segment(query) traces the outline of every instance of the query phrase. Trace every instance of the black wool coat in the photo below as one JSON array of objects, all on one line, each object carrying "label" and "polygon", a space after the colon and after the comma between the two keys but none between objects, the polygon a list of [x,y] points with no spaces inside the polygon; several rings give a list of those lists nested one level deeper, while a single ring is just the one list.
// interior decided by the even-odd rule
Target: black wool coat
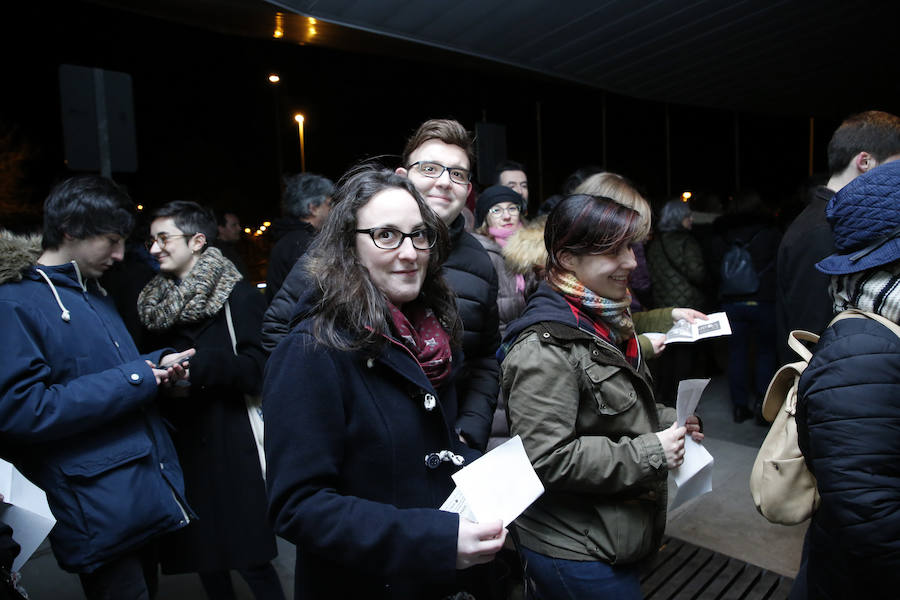
[{"label": "black wool coat", "polygon": [[800,447],[808,465],[816,477],[822,501],[807,531],[807,570],[808,598],[896,598],[900,587],[900,338],[878,322],[861,317],[838,321],[823,333],[810,362],[800,379],[797,421]]},{"label": "black wool coat", "polygon": [[418,600],[443,597],[458,588],[455,566],[458,524],[458,515],[437,510],[454,488],[451,476],[459,467],[450,462],[425,458],[446,449],[465,458],[467,464],[479,455],[461,443],[451,429],[456,416],[456,395],[452,380],[435,390],[410,352],[396,341],[386,341],[377,351],[340,351],[319,344],[311,334],[311,321],[302,321],[281,341],[267,362],[264,395],[266,422],[267,480],[271,517],[280,536],[297,545],[294,598],[386,598]]},{"label": "black wool coat", "polygon": [[163,331],[149,332],[145,338],[151,346],[162,341],[180,351],[193,347],[198,351],[190,362],[189,397],[168,399],[163,402],[162,411],[172,428],[171,433],[184,473],[187,499],[199,518],[187,527],[162,539],[160,558],[164,573],[178,573],[249,567],[267,562],[277,555],[274,533],[266,518],[267,500],[255,442],[250,428],[244,394],[260,394],[266,355],[260,345],[259,332],[265,304],[264,297],[249,283],[243,280],[237,283],[229,297],[237,342],[238,356],[233,353],[224,308],[210,318],[198,323],[180,325]]}]

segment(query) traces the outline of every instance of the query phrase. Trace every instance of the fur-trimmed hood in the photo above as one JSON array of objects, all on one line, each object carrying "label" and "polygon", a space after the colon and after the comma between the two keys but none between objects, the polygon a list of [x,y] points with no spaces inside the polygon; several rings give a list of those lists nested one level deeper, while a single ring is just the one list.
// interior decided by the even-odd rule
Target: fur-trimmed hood
[{"label": "fur-trimmed hood", "polygon": [[510,237],[502,252],[505,261],[510,270],[516,273],[524,275],[533,274],[535,266],[545,267],[547,260],[547,254],[544,241],[544,228],[547,217],[537,217]]},{"label": "fur-trimmed hood", "polygon": [[35,265],[42,252],[40,235],[18,235],[5,230],[0,230],[0,284],[20,281],[24,270]]}]

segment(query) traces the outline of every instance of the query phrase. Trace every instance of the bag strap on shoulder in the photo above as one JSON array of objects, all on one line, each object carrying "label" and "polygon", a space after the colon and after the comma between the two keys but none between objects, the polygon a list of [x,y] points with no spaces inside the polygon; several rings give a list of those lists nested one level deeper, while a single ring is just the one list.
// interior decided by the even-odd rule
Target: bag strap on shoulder
[{"label": "bag strap on shoulder", "polygon": [[789,333],[788,342],[789,347],[807,363],[812,357],[812,353],[803,342],[808,342],[814,344],[818,342],[819,336],[808,331],[802,330],[794,330]]},{"label": "bag strap on shoulder", "polygon": [[848,318],[867,318],[879,322],[890,330],[900,338],[900,326],[892,321],[882,316],[872,312],[859,310],[860,309],[852,308],[843,311],[834,317],[829,324],[829,327],[838,321]]}]

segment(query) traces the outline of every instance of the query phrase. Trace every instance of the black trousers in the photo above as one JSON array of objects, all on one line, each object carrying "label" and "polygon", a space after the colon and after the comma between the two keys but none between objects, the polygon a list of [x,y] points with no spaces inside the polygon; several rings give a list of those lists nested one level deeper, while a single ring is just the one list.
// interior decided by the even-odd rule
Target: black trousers
[{"label": "black trousers", "polygon": [[152,600],[156,595],[158,588],[158,560],[156,543],[151,543],[144,547],[110,561],[93,572],[79,574],[83,589],[88,600]]},{"label": "black trousers", "polygon": [[[278,575],[271,563],[268,562],[260,565],[244,569],[236,569],[247,583],[257,600],[284,600],[285,598]],[[206,572],[198,573],[209,600],[232,600],[236,598],[229,570],[222,571]]]}]

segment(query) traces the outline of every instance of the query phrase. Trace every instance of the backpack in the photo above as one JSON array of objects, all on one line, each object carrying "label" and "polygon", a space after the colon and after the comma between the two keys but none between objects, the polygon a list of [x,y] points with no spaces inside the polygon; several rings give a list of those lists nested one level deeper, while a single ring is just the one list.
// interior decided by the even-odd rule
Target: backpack
[{"label": "backpack", "polygon": [[740,296],[754,294],[758,290],[760,282],[758,274],[754,266],[752,257],[748,249],[753,238],[745,243],[738,240],[733,241],[723,257],[720,270],[720,293],[724,296]]},{"label": "backpack", "polygon": [[[802,342],[816,343],[820,337],[807,331],[796,330],[789,333],[788,344],[803,360],[782,366],[772,379],[766,392],[762,410],[764,419],[773,423],[759,450],[752,469],[750,480],[750,489],[756,509],[770,522],[787,525],[796,525],[810,518],[818,507],[820,500],[814,475],[810,472],[798,444],[798,433],[795,417],[800,377],[812,357],[812,353]],[[878,321],[900,337],[900,326],[879,315],[855,309],[848,309],[835,316],[829,325],[846,318],[867,318]]]},{"label": "backpack", "polygon": [[763,401],[762,417],[773,423],[759,450],[752,469],[750,480],[750,491],[757,509],[769,522],[786,525],[796,525],[810,518],[817,508],[820,501],[815,478],[807,467],[798,443],[798,433],[795,417],[799,379],[813,355],[802,342],[817,343],[819,336],[807,331],[795,330],[789,333],[788,344],[803,360],[782,366],[770,382]]}]

